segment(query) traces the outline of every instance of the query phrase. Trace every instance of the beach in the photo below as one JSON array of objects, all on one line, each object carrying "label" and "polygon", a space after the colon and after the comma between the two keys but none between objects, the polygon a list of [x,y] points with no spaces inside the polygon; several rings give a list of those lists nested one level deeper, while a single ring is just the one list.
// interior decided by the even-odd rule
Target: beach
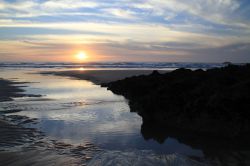
[{"label": "beach", "polygon": [[[53,71],[45,74],[37,74],[36,70],[29,70],[23,71],[9,70],[4,72],[4,76],[10,80],[18,76],[20,80],[15,79],[15,81],[2,80],[1,84],[8,93],[0,94],[6,99],[0,103],[2,111],[1,110],[0,145],[1,145],[0,162],[6,165],[28,165],[32,164],[39,165],[84,165],[89,163],[93,165],[102,162],[101,166],[109,162],[110,157],[123,159],[111,161],[114,163],[128,163],[128,162],[140,164],[144,161],[150,161],[150,163],[159,163],[174,162],[171,158],[178,158],[178,160],[185,158],[184,162],[196,163],[183,156],[173,156],[159,161],[158,154],[154,151],[158,149],[159,145],[153,142],[149,144],[140,136],[141,118],[136,114],[130,113],[126,100],[121,96],[117,96],[96,84],[106,83],[108,81],[114,81],[123,79],[129,76],[145,74],[146,75],[152,73],[152,70],[117,70],[102,70],[104,71],[97,70],[87,71],[85,75],[81,73],[86,71]],[[190,154],[200,156],[200,151],[183,146]],[[154,148],[152,152],[142,152],[138,149],[148,149],[148,147]],[[139,162],[133,154],[141,155]],[[138,145],[132,142],[135,141],[142,142]],[[84,81],[84,79],[90,80],[90,77],[92,82]],[[175,147],[171,150],[171,151],[175,151]],[[148,155],[146,158],[143,153]],[[166,155],[171,154],[169,151]],[[51,86],[54,90],[52,92]],[[169,146],[168,144],[163,146]]]},{"label": "beach", "polygon": [[19,97],[23,96],[17,93],[19,92],[23,92],[24,91],[16,86],[18,85],[14,86],[14,82],[8,81],[9,80],[0,79],[0,102],[3,101],[7,101],[12,100],[12,97]]},{"label": "beach", "polygon": [[[131,107],[130,99],[128,94],[120,95],[114,94],[122,90],[132,93],[126,86],[138,86],[133,92],[139,94],[138,92],[148,93],[148,87],[153,88],[159,85],[165,85],[159,79],[169,73],[169,70],[134,70],[129,69],[121,70],[109,70],[105,69],[89,70],[41,70],[33,69],[11,70],[3,71],[2,77],[7,79],[0,81],[5,93],[1,93],[2,102],[0,102],[1,108],[0,135],[0,162],[6,165],[28,165],[32,164],[43,165],[104,165],[109,163],[125,165],[129,163],[130,165],[151,163],[151,165],[184,165],[182,164],[202,166],[226,164],[230,160],[231,163],[237,163],[243,160],[245,164],[250,162],[243,157],[238,161],[239,155],[249,156],[249,146],[246,145],[247,140],[241,141],[222,138],[211,137],[205,134],[181,130],[173,127],[168,128],[163,125],[153,125],[141,117],[138,107]],[[129,80],[129,84],[119,85],[119,91],[110,86],[122,83]],[[154,86],[145,86],[139,82],[132,82],[138,79],[146,84],[154,84]],[[156,102],[157,96],[154,96],[153,102],[147,102],[143,104],[149,105]],[[160,82],[155,83],[153,79],[156,79]],[[185,79],[184,74],[181,78]],[[11,79],[18,77],[20,79]]]},{"label": "beach", "polygon": [[[83,70],[79,69],[80,70],[57,71],[41,72],[41,74],[52,74],[60,76],[67,76],[77,78],[77,79],[88,80],[96,84],[107,83],[115,81],[124,79],[129,77],[141,75],[148,75],[152,73],[154,71],[152,70],[135,70],[131,69],[129,70],[125,69],[121,70],[114,70],[116,69],[110,70],[103,69],[101,70]],[[161,73],[170,72],[165,70],[164,70],[160,70]]]},{"label": "beach", "polygon": [[[24,116],[14,115],[5,115],[11,112],[18,112],[21,110],[13,110],[11,111],[1,111],[0,118],[0,161],[1,165],[7,165],[11,166],[22,165],[49,165],[47,166],[64,165],[66,166],[71,165],[83,165],[89,157],[86,156],[86,154],[81,154],[81,151],[86,150],[93,145],[83,146],[74,146],[53,140],[49,140],[42,132],[34,128],[30,128],[24,125],[37,123],[37,119]],[[21,82],[15,82],[7,80],[1,79],[0,82],[1,91],[0,96],[0,102],[6,102],[11,101],[15,98],[17,98],[26,96],[41,97],[37,95],[30,95],[20,94],[20,92],[25,92],[20,87]],[[69,150],[76,151],[73,153],[63,151],[65,151],[71,151]]]},{"label": "beach", "polygon": [[141,0],[137,1],[125,0],[0,0],[0,166],[134,166],[250,166],[250,0]]}]

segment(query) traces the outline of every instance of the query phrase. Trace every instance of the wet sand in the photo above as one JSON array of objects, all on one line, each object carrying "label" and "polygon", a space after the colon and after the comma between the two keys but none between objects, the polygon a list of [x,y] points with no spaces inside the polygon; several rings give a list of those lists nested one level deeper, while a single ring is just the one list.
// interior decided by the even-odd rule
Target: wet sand
[{"label": "wet sand", "polygon": [[[0,165],[10,166],[19,165],[60,165],[66,166],[71,165],[85,165],[84,163],[91,158],[90,156],[97,150],[94,146],[90,144],[78,146],[74,146],[53,140],[50,140],[39,131],[37,129],[24,127],[25,124],[36,123],[36,119],[31,119],[27,117],[23,116],[13,115],[5,115],[6,112],[2,111],[0,114]],[[24,94],[18,94],[24,91],[19,87],[14,85],[17,83],[8,80],[0,79],[0,107],[2,102],[7,101],[11,101],[13,97],[18,97],[27,96]]]},{"label": "wet sand", "polygon": [[0,161],[1,165],[16,166],[25,166],[29,165],[44,166],[76,166],[81,165],[78,160],[72,157],[66,156],[58,155],[52,152],[47,151],[35,150],[30,150],[32,151],[20,152],[0,152]]},{"label": "wet sand", "polygon": [[6,120],[6,116],[2,115],[1,117],[0,115],[0,131],[1,135],[0,136],[0,145],[1,149],[5,149],[5,148],[17,146],[22,145],[26,143],[32,142],[40,133],[35,130],[36,129],[29,128],[25,128],[20,125],[10,124],[12,123]]},{"label": "wet sand", "polygon": [[45,165],[51,166],[60,165],[64,166],[85,165],[92,157],[96,152],[100,150],[92,144],[78,145],[75,146],[70,144],[67,144],[63,142],[59,142],[55,140],[51,140],[44,135],[39,131],[33,128],[28,128],[23,126],[23,124],[34,123],[36,119],[30,119],[26,117],[14,115],[1,115],[0,118],[0,165],[10,166],[21,165]]},{"label": "wet sand", "polygon": [[[30,129],[25,129],[19,126],[11,124],[6,118],[7,117],[3,114],[6,112],[1,112],[0,117],[0,145],[1,149],[4,147],[8,147],[24,144],[25,136],[29,138],[32,138],[33,131],[29,130]],[[22,95],[17,93],[22,92],[24,91],[18,87],[14,86],[14,82],[8,81],[9,80],[0,79],[0,102],[13,100],[11,99],[14,97],[21,97]]]},{"label": "wet sand", "polygon": [[24,95],[18,93],[22,92],[24,91],[17,86],[14,85],[17,84],[17,83],[6,80],[0,78],[0,102],[3,101],[8,101],[12,100],[12,97],[21,97]]},{"label": "wet sand", "polygon": [[[43,72],[40,74],[51,74],[61,76],[66,76],[73,77],[79,79],[88,80],[95,83],[96,84],[106,83],[124,79],[124,78],[141,75],[147,75],[151,74],[153,70],[69,70],[67,71],[57,71]],[[168,71],[161,70],[160,73],[164,73]]]},{"label": "wet sand", "polygon": [[[81,145],[75,146],[54,140],[46,140],[45,136],[35,129],[23,127],[23,124],[36,122],[36,119],[30,119],[27,117],[23,117],[15,115],[11,116],[0,115],[0,163],[4,165],[70,165],[83,165],[87,164],[92,165],[114,165],[146,165],[144,164],[153,165],[159,165],[159,163],[164,165],[171,164],[176,162],[180,165],[186,165],[191,162],[193,166],[194,161],[191,161],[185,158],[173,156],[164,156],[171,158],[164,160],[159,160],[159,156],[149,154],[145,157],[137,157],[139,152],[132,152],[128,155],[127,153],[110,151],[104,153],[92,144]],[[82,74],[83,71],[72,71],[64,72],[54,75],[58,75],[74,77],[80,79],[87,79],[95,83],[103,83],[113,81],[127,77],[133,76],[134,75],[149,74],[153,71],[112,71],[107,70],[103,71],[89,71]],[[21,90],[17,87],[11,86],[12,82],[3,80],[4,85],[9,88],[10,93],[6,93],[2,96],[11,100],[12,97],[16,97],[16,93]],[[94,155],[95,157],[91,160]]]}]

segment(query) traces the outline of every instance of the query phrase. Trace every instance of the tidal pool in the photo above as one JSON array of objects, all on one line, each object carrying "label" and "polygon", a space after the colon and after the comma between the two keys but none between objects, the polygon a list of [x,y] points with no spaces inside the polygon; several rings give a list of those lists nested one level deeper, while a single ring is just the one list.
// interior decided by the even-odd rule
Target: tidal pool
[{"label": "tidal pool", "polygon": [[50,75],[42,75],[37,73],[44,69],[8,69],[0,71],[0,77],[3,78],[27,83],[22,84],[26,94],[42,95],[42,97],[29,97],[17,98],[13,101],[0,103],[3,110],[20,110],[19,112],[11,113],[13,115],[20,115],[38,119],[38,123],[34,124],[29,124],[29,127],[36,127],[51,139],[58,140],[66,143],[75,144],[90,143],[104,150],[118,150],[122,151],[131,150],[149,150],[159,154],[171,154],[175,153],[199,158],[204,156],[202,150],[192,148],[191,146],[181,143],[177,139],[168,137],[162,144],[152,139],[146,140],[141,133],[142,118],[136,113],[131,112],[125,97],[116,95],[105,88],[85,80],[78,80],[73,78]]}]

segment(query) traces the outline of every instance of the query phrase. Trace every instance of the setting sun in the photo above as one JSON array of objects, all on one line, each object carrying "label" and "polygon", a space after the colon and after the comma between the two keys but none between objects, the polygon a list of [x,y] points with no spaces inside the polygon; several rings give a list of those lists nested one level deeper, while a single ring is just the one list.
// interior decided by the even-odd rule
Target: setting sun
[{"label": "setting sun", "polygon": [[80,60],[84,60],[88,58],[86,57],[88,57],[86,53],[81,51],[81,53],[80,51],[77,55],[76,53],[76,57]]}]

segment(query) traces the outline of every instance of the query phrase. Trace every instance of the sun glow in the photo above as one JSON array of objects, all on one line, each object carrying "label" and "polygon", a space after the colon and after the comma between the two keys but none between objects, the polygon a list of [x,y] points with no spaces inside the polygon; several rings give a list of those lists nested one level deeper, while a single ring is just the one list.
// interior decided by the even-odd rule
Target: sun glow
[{"label": "sun glow", "polygon": [[82,51],[76,54],[77,59],[82,60],[84,60],[88,58],[87,54],[84,52]]},{"label": "sun glow", "polygon": [[81,67],[77,70],[84,71],[86,69],[82,67]]}]

